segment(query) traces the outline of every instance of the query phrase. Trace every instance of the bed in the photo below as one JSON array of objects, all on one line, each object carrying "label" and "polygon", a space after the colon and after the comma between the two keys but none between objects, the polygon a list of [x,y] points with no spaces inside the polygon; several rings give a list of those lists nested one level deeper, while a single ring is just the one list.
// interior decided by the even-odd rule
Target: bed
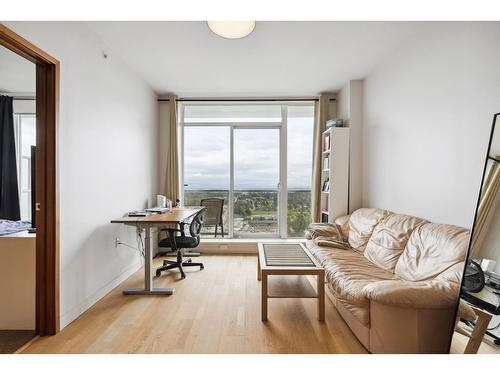
[{"label": "bed", "polygon": [[0,236],[10,235],[16,233],[25,231],[31,228],[31,221],[15,221],[0,219]]},{"label": "bed", "polygon": [[[11,222],[6,225],[4,220],[0,220],[3,235],[0,236],[0,301],[2,301],[2,310],[0,314],[0,330],[35,330],[35,324],[36,254],[36,234],[28,233],[26,229],[31,225],[26,226],[26,223],[15,222]],[[7,232],[11,234],[4,234]]]}]

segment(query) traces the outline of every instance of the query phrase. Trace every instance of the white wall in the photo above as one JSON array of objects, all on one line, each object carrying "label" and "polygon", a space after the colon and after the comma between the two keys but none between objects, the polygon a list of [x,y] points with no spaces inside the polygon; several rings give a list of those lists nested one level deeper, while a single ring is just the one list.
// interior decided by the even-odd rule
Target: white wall
[{"label": "white wall", "polygon": [[157,191],[158,149],[157,103],[154,92],[110,51],[108,60],[103,58],[102,51],[107,49],[95,34],[82,23],[65,23],[7,22],[7,26],[61,61],[60,113],[58,134],[59,156],[60,199],[61,328],[65,326],[140,267],[139,253],[124,246],[114,247],[115,236],[119,236],[122,241],[136,246],[135,229],[110,223],[111,219],[121,216],[129,210],[143,208]]},{"label": "white wall", "polygon": [[439,23],[426,25],[422,32],[408,40],[394,53],[387,57],[365,78],[364,93],[363,148],[363,205],[385,208],[397,212],[420,216],[436,222],[455,224],[470,228],[472,224],[483,168],[493,114],[500,111],[500,23]]}]

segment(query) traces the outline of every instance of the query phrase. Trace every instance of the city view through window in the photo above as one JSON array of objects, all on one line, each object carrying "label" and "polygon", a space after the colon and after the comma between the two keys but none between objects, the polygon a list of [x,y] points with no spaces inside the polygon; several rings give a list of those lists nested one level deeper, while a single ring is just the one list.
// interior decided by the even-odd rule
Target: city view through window
[{"label": "city view through window", "polygon": [[[184,204],[188,206],[198,206],[204,198],[224,198],[223,220],[224,236],[243,237],[302,237],[310,221],[312,158],[312,141],[314,114],[314,103],[298,105],[259,105],[220,107],[213,106],[190,108],[184,108],[183,134],[183,150]],[[214,236],[214,227],[204,226],[203,231],[204,236]],[[286,149],[287,164],[279,165]],[[283,192],[284,181],[288,188]],[[279,197],[286,193],[286,200]],[[281,168],[285,168],[286,173],[281,173]]]}]

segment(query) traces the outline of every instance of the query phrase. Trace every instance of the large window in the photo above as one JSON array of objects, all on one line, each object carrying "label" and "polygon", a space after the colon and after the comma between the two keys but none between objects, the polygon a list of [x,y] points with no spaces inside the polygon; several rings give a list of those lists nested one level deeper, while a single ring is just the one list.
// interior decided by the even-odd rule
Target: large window
[{"label": "large window", "polygon": [[[230,102],[223,103],[197,102],[183,102],[179,107],[179,120],[182,132],[184,205],[199,205],[204,198],[224,198],[224,236],[245,238],[278,237],[301,237],[310,222],[310,202],[312,159],[312,144],[314,113],[314,102],[268,103],[252,103]],[[204,226],[203,233],[213,235],[214,228]]]},{"label": "large window", "polygon": [[36,145],[36,116],[33,114],[15,114],[14,118],[16,141],[17,164],[18,172],[18,181],[20,205],[21,220],[31,220],[31,146]]}]

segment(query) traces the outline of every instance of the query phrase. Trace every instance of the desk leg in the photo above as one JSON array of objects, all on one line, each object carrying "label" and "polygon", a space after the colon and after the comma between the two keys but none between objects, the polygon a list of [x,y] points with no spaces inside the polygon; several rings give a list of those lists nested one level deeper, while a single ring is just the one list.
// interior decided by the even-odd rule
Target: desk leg
[{"label": "desk leg", "polygon": [[491,319],[492,315],[486,312],[479,309],[472,307],[477,316],[477,319],[475,323],[475,326],[471,334],[468,342],[464,351],[464,354],[477,354],[478,351],[488,327],[488,325]]},{"label": "desk leg", "polygon": [[123,292],[124,295],[170,295],[174,292],[174,288],[154,288],[153,285],[152,262],[152,227],[148,226],[149,227],[145,227],[145,263],[144,268],[145,288],[133,288],[125,289]]}]

